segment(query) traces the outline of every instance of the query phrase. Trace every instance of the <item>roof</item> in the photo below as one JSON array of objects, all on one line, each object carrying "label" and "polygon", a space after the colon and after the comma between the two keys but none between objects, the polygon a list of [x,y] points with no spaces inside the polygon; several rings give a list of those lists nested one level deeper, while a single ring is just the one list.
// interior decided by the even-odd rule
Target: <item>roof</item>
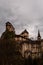
[{"label": "roof", "polygon": [[28,35],[29,32],[25,29],[21,34],[27,33]]},{"label": "roof", "polygon": [[31,40],[30,38],[26,38],[22,36],[18,35],[15,35],[15,37],[19,38],[20,37],[26,39],[25,41],[22,41],[22,45],[24,43],[30,44],[28,43],[33,44],[41,44],[39,42],[43,41],[43,40],[38,41],[40,40]]}]

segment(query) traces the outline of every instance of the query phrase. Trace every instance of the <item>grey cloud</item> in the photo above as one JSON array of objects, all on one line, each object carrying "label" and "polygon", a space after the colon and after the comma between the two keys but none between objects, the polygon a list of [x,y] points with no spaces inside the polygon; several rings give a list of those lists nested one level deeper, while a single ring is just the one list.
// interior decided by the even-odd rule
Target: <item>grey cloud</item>
[{"label": "grey cloud", "polygon": [[[41,34],[43,31],[43,0],[0,0],[0,35],[5,29],[5,25],[6,21],[10,21],[16,29],[16,32],[19,33],[21,32],[19,31],[23,31],[25,28],[30,32],[31,36],[33,36],[38,35],[36,34],[38,29],[40,29]],[[37,26],[38,26],[38,27],[37,28]],[[1,30],[1,28],[2,28],[2,29]],[[32,35],[32,34],[33,34],[34,35]],[[43,34],[42,33],[42,35],[43,35]]]}]

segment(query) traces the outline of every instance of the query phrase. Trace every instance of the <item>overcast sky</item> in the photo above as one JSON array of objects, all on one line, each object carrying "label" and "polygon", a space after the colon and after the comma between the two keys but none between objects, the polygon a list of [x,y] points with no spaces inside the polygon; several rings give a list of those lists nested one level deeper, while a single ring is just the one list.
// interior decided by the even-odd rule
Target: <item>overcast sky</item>
[{"label": "overcast sky", "polygon": [[10,22],[12,23],[15,28],[17,34],[19,34],[25,29],[27,29],[28,33],[29,31],[30,37],[37,37],[37,33],[39,28],[42,38],[43,36],[43,0],[0,0],[0,36],[2,34],[5,29],[5,22],[9,21]]}]

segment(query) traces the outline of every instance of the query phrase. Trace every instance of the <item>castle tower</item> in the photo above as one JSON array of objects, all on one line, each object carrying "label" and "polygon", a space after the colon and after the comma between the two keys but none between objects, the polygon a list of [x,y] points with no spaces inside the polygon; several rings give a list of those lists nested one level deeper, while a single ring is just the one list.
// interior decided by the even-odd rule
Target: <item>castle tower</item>
[{"label": "castle tower", "polygon": [[15,29],[11,23],[9,22],[7,22],[6,25],[6,30],[11,31],[9,32],[14,31],[15,31]]},{"label": "castle tower", "polygon": [[39,29],[38,32],[37,40],[41,40],[41,37]]},{"label": "castle tower", "polygon": [[15,29],[11,23],[10,22],[6,22],[6,30],[2,33],[1,38],[4,39],[14,38],[15,36]]}]

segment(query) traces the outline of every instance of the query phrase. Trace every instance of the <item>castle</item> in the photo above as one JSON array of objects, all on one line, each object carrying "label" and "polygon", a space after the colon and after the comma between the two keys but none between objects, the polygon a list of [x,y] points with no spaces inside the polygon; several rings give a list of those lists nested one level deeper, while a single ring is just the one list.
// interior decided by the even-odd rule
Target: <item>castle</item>
[{"label": "castle", "polygon": [[19,50],[23,57],[27,58],[29,55],[33,57],[31,58],[37,57],[37,58],[42,56],[43,54],[43,39],[41,39],[40,31],[38,30],[37,40],[32,40],[29,38],[29,34],[27,30],[26,29],[19,35],[18,36],[15,32],[15,29],[11,23],[9,22],[6,23],[6,28],[5,32],[1,35],[1,39],[5,39],[14,38],[14,40],[18,42],[20,44],[21,48],[20,50]]}]

